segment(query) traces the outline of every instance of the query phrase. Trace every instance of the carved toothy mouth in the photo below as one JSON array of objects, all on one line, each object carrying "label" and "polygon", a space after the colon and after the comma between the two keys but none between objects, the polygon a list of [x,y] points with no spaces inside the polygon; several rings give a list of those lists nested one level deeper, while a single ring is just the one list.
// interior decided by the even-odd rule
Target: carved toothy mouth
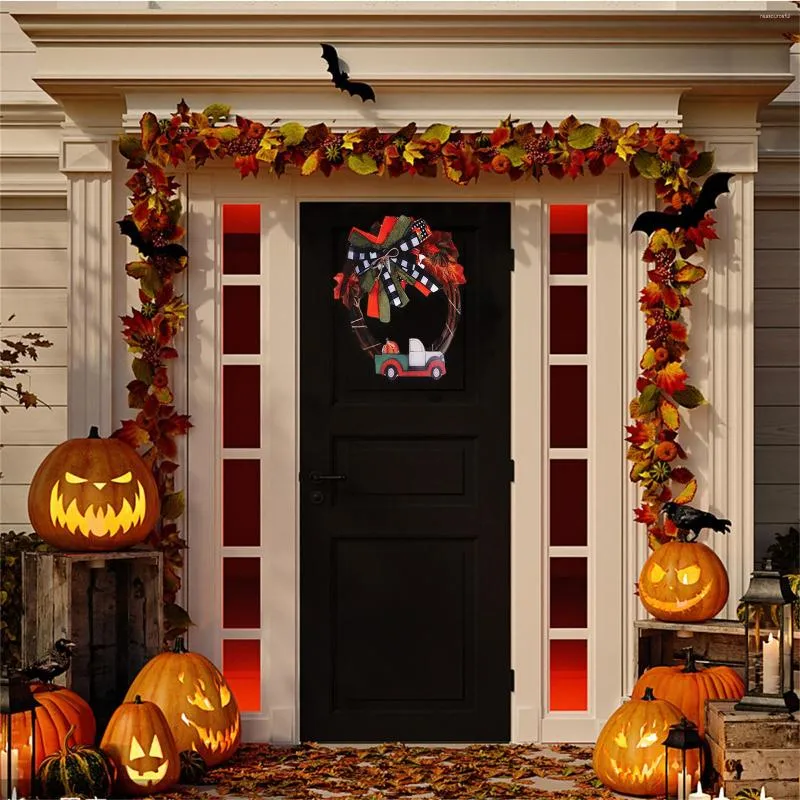
[{"label": "carved toothy mouth", "polygon": [[77,499],[73,499],[65,511],[63,494],[59,492],[59,484],[57,480],[51,492],[50,513],[52,524],[67,528],[73,535],[78,529],[86,539],[90,536],[101,537],[108,535],[113,538],[119,531],[126,533],[135,525],[143,521],[146,509],[145,490],[141,483],[137,481],[137,489],[133,509],[127,499],[123,499],[121,508],[117,513],[109,503],[104,508],[90,504],[83,514],[78,510]]},{"label": "carved toothy mouth", "polygon": [[709,582],[695,597],[685,600],[677,600],[669,602],[656,599],[647,594],[640,585],[639,590],[640,596],[646,605],[651,605],[658,610],[668,612],[680,612],[685,611],[693,607],[702,601],[708,594],[711,589],[713,582]]},{"label": "carved toothy mouth", "polygon": [[[184,724],[195,729],[198,734],[203,745],[213,752],[224,752],[228,749],[233,746],[239,733],[239,719],[237,718],[233,724],[228,729],[215,731],[202,727],[187,717],[185,713],[182,713],[181,718]],[[196,749],[193,742],[192,748]]]},{"label": "carved toothy mouth", "polygon": [[641,767],[638,764],[631,768],[619,766],[615,759],[611,758],[611,765],[616,777],[642,783],[648,780],[659,771],[665,755],[661,752],[652,764],[646,764]]},{"label": "carved toothy mouth", "polygon": [[163,780],[166,774],[170,760],[166,759],[156,771],[150,771],[140,772],[134,769],[130,766],[126,764],[126,770],[129,778],[135,783],[139,785],[150,785],[155,784]]}]

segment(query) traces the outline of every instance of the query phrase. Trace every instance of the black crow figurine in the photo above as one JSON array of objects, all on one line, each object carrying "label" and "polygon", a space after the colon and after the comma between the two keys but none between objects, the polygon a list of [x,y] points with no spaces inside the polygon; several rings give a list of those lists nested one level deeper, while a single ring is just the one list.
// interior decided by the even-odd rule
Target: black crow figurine
[{"label": "black crow figurine", "polygon": [[36,679],[49,684],[57,677],[65,673],[70,667],[72,652],[76,646],[74,641],[64,638],[59,638],[52,647],[43,657],[19,671],[29,679]]},{"label": "black crow figurine", "polygon": [[707,528],[720,533],[727,534],[731,524],[730,520],[718,518],[709,512],[705,512],[688,505],[683,505],[673,502],[666,502],[661,510],[678,528],[684,531],[691,531],[694,535],[689,541],[696,540],[702,530]]}]

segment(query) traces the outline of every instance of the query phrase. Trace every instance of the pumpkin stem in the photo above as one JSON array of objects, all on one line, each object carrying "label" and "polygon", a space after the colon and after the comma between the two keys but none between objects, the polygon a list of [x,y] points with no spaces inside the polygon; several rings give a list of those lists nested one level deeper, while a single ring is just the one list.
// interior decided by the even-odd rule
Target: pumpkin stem
[{"label": "pumpkin stem", "polygon": [[[69,744],[69,740],[73,738],[74,733],[76,725],[72,724],[66,733],[62,742],[62,746],[61,751],[62,755],[67,756],[72,749]],[[74,739],[73,741],[73,747],[74,745]]]},{"label": "pumpkin stem", "polygon": [[135,697],[133,702],[136,704],[142,704],[142,700],[140,695],[137,694]]},{"label": "pumpkin stem", "polygon": [[646,687],[643,697],[641,699],[645,701],[652,701],[656,700],[656,698],[651,687]]},{"label": "pumpkin stem", "polygon": [[185,645],[183,636],[178,636],[175,640],[172,652],[177,653],[187,653],[189,652]]},{"label": "pumpkin stem", "polygon": [[87,438],[93,439],[97,439],[101,438],[99,434],[98,426],[91,426],[89,433]]},{"label": "pumpkin stem", "polygon": [[686,662],[683,670],[681,671],[684,673],[697,673],[698,671],[695,661],[695,655],[692,647],[688,647],[683,649],[686,653]]}]

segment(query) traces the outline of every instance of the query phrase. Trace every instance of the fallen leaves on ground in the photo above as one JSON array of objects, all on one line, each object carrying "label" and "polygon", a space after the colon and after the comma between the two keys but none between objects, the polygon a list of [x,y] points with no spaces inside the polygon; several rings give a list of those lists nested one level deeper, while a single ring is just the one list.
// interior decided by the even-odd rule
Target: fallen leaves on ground
[{"label": "fallen leaves on ground", "polygon": [[[430,747],[383,744],[370,747],[325,747],[311,743],[287,747],[259,744],[244,745],[230,761],[206,774],[205,787],[180,787],[159,797],[171,800],[223,798],[229,795],[251,798],[284,798],[288,800],[411,800],[510,800],[514,798],[561,798],[565,800],[592,798],[614,798],[614,794],[600,786],[591,768],[592,749],[576,745],[471,745],[461,748]],[[563,789],[548,783],[547,788],[538,787],[536,778],[563,782]]]}]

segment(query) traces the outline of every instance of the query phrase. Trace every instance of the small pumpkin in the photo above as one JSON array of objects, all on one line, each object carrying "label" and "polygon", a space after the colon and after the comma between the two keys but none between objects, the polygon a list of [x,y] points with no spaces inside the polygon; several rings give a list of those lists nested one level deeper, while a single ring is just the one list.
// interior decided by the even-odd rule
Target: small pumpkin
[{"label": "small pumpkin", "polygon": [[643,605],[655,618],[666,621],[701,622],[714,617],[727,603],[729,588],[728,577],[723,563],[710,547],[696,541],[678,541],[667,542],[654,550],[643,566],[639,577],[638,592]]},{"label": "small pumpkin", "polygon": [[207,766],[205,761],[199,753],[193,750],[185,750],[180,752],[180,762],[181,766],[180,781],[183,784],[197,784],[201,782],[207,771]]},{"label": "small pumpkin", "polygon": [[137,694],[157,704],[164,713],[175,737],[179,750],[197,750],[210,768],[231,757],[240,744],[240,715],[236,699],[225,678],[209,659],[197,653],[190,653],[179,636],[175,643],[173,651],[158,654],[145,664],[130,686],[125,699],[130,699]]},{"label": "small pumpkin", "polygon": [[400,351],[399,345],[394,340],[387,339],[384,345],[382,346],[381,351],[384,354],[398,354]]},{"label": "small pumpkin", "polygon": [[[665,765],[665,749],[663,745],[671,725],[681,722],[681,712],[673,704],[655,697],[651,688],[647,686],[641,699],[631,699],[611,715],[599,735],[593,752],[593,768],[598,777],[606,787],[620,793],[641,796],[664,795]],[[669,780],[669,794],[677,794],[678,776],[682,768],[678,751],[670,751]],[[695,776],[691,785],[696,786],[699,764],[696,751],[688,751],[687,756],[687,771]]]},{"label": "small pumpkin", "polygon": [[[45,757],[60,750],[67,732],[73,727],[73,741],[78,745],[94,745],[96,730],[95,718],[91,708],[79,695],[68,689],[50,684],[38,683],[31,683],[29,688],[40,705],[36,710],[36,739],[35,746],[36,762],[35,767],[37,771]],[[29,746],[31,735],[31,716],[30,711],[12,715],[12,747],[22,753],[30,753]],[[29,780],[30,768],[30,755],[26,765],[19,764],[24,777],[17,787],[21,797],[30,794]],[[0,738],[5,737],[5,731],[0,731]]]},{"label": "small pumpkin", "polygon": [[76,727],[71,725],[63,740],[60,751],[47,756],[42,762],[38,771],[39,793],[44,798],[78,797],[83,798],[109,797],[114,784],[114,770],[113,765],[101,750],[92,746],[70,743],[73,738]]},{"label": "small pumpkin", "polygon": [[166,719],[158,706],[137,696],[132,702],[125,702],[116,709],[109,722],[100,745],[114,763],[117,769],[116,788],[125,796],[142,796],[167,790],[177,783],[180,775],[180,761],[176,743]]},{"label": "small pumpkin", "polygon": [[34,475],[28,494],[28,513],[34,529],[48,543],[60,549],[70,551],[109,551],[127,548],[142,542],[152,530],[159,515],[159,494],[152,471],[132,448],[119,439],[101,439],[96,428],[92,426],[88,438],[70,440],[59,445],[45,458]]},{"label": "small pumpkin", "polygon": [[673,704],[691,721],[697,725],[700,735],[704,735],[705,721],[705,700],[740,700],[744,694],[744,683],[734,669],[723,665],[699,669],[696,664],[693,650],[688,647],[685,665],[661,666],[650,668],[640,677],[633,691],[634,696],[640,694],[647,686],[651,686],[656,696]]}]

